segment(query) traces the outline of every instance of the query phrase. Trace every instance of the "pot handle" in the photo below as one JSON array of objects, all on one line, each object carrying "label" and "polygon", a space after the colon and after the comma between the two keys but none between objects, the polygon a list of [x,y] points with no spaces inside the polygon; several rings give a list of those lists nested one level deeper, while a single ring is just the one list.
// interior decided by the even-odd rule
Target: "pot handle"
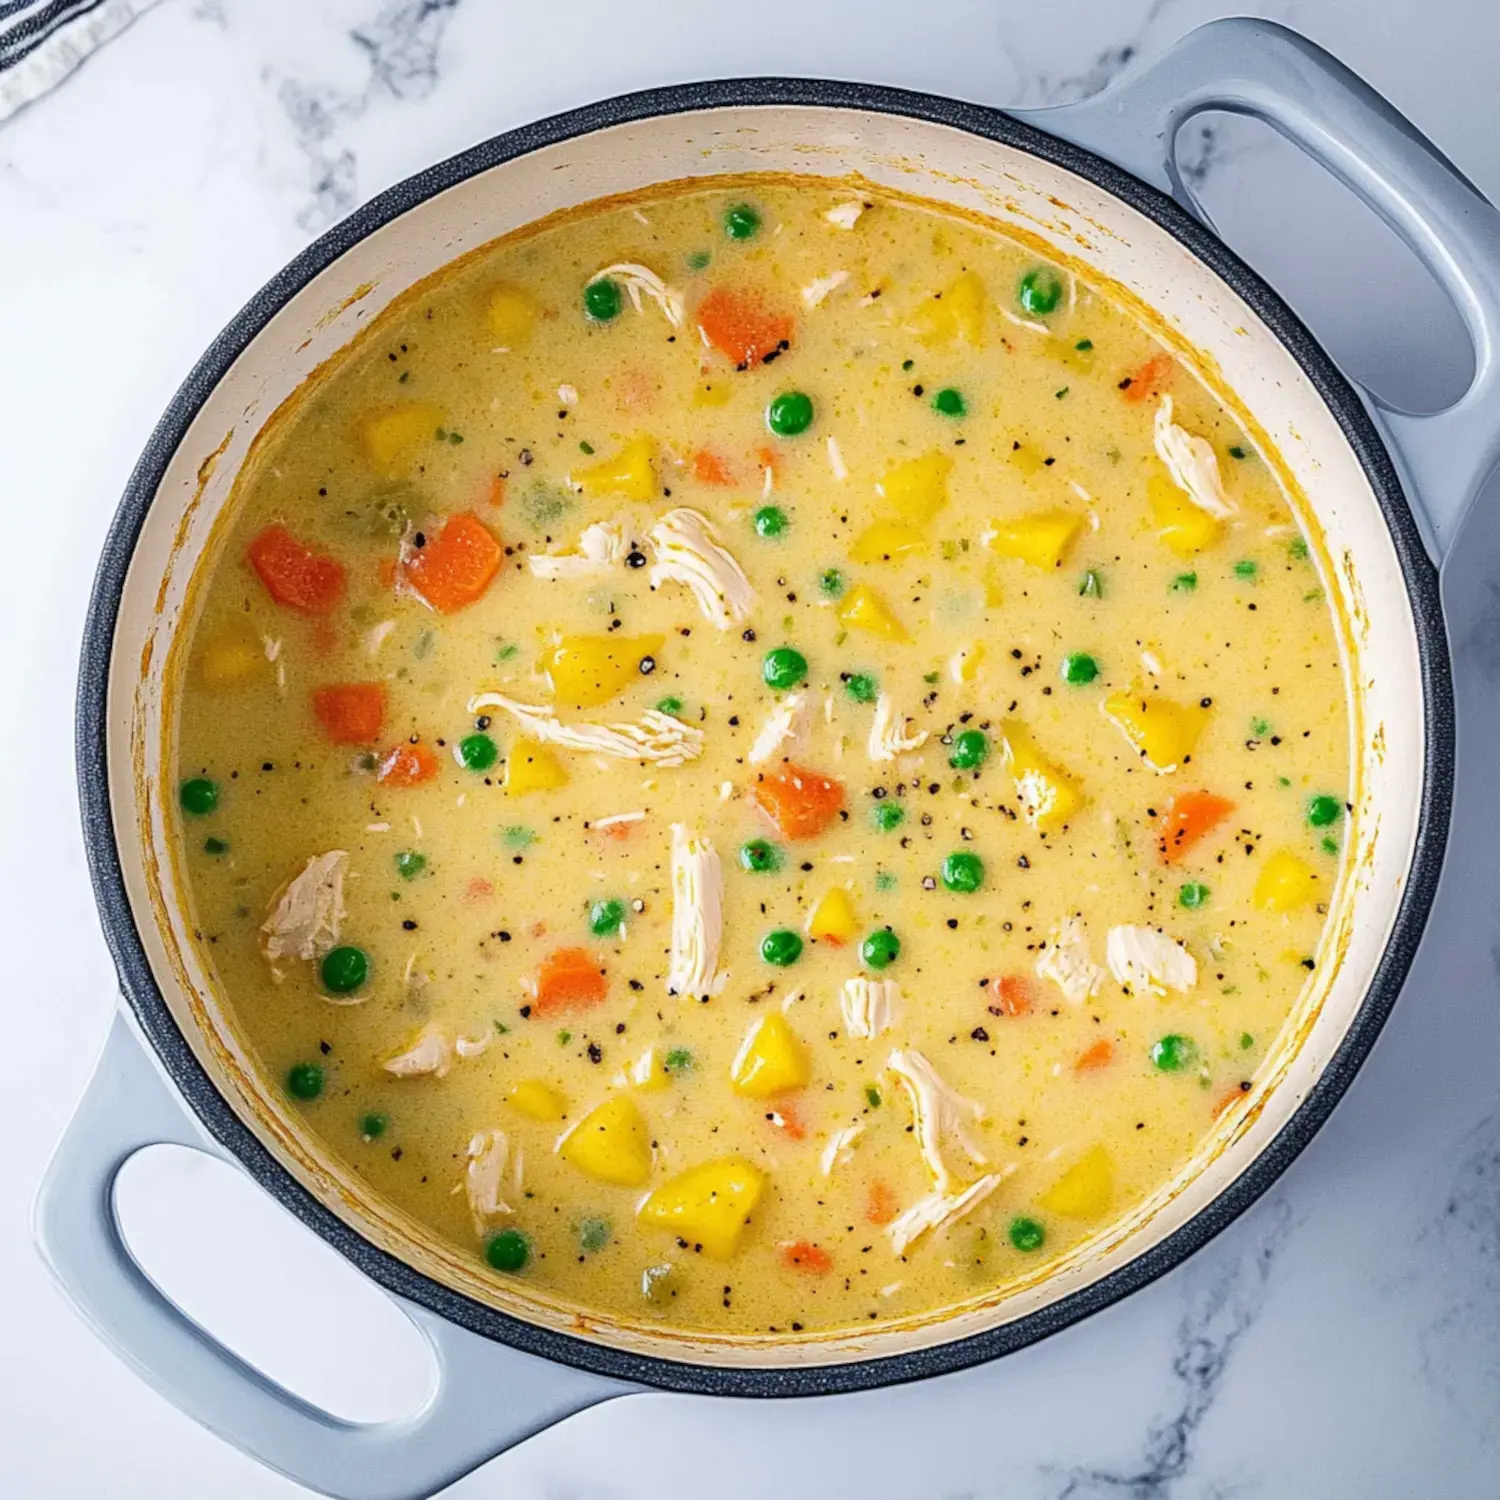
[{"label": "pot handle", "polygon": [[426,1406],[409,1418],[375,1424],[348,1423],[302,1400],[239,1359],[169,1301],[138,1265],[125,1244],[113,1205],[114,1180],[128,1158],[148,1145],[171,1142],[231,1159],[189,1114],[121,1013],[116,1015],[95,1074],[46,1172],[34,1210],[34,1236],[53,1275],[88,1323],[125,1361],[180,1410],[262,1462],[315,1491],[344,1500],[412,1500],[430,1495],[500,1452],[562,1418],[635,1387],[553,1363],[468,1332],[402,1299],[394,1299],[425,1335],[437,1360],[438,1383]]},{"label": "pot handle", "polygon": [[1175,144],[1180,125],[1206,109],[1259,118],[1297,145],[1358,195],[1397,233],[1443,287],[1459,311],[1474,345],[1475,370],[1471,386],[1458,401],[1436,414],[1418,415],[1391,408],[1365,389],[1364,395],[1398,462],[1430,552],[1441,561],[1476,493],[1500,457],[1500,216],[1473,183],[1383,97],[1321,47],[1283,26],[1261,19],[1228,18],[1198,28],[1097,95],[1073,104],[1011,114],[1111,161],[1199,212],[1177,166]]}]

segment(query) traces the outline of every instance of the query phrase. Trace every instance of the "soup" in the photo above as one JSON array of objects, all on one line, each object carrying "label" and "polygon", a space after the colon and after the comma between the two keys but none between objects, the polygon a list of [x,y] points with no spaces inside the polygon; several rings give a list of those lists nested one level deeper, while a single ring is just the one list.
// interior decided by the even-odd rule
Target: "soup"
[{"label": "soup", "polygon": [[1348,712],[1337,629],[1311,552],[1269,459],[1220,398],[1129,309],[992,227],[852,183],[748,177],[680,185],[551,220],[480,250],[407,295],[288,404],[256,443],[197,588],[173,705],[181,862],[203,951],[235,1024],[289,1110],[368,1188],[498,1281],[587,1314],[726,1337],[870,1328],[996,1297],[1088,1247],[1169,1185],[1255,1084],[1316,968],[1349,818]]}]

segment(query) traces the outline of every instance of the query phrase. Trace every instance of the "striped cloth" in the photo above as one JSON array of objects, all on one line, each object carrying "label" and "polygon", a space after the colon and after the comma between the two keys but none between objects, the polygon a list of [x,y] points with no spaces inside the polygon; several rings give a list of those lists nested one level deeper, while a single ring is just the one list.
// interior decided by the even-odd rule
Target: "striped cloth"
[{"label": "striped cloth", "polygon": [[124,30],[136,17],[156,4],[158,0],[0,0],[0,122],[6,119],[65,79],[96,49]]}]

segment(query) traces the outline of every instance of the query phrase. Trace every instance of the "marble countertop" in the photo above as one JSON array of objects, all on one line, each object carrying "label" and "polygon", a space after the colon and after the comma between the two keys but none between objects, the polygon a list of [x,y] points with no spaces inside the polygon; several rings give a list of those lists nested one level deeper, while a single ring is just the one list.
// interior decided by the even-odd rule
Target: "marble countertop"
[{"label": "marble countertop", "polygon": [[[28,1203],[102,1040],[115,991],[78,839],[71,753],[76,648],[94,560],[129,467],[180,377],[247,296],[318,232],[380,189],[434,160],[527,119],[618,91],[697,77],[777,71],[876,80],[1005,104],[1041,104],[1093,91],[1124,64],[1228,8],[1210,0],[935,0],[917,9],[898,0],[659,0],[633,9],[591,0],[546,8],[507,0],[164,0],[51,94],[0,128],[0,488],[13,518],[3,619],[10,730],[0,793],[0,914],[10,975],[0,1079],[0,1492],[18,1497],[271,1500],[303,1493],[181,1417],[97,1342],[49,1284],[28,1240]],[[453,1496],[748,1497],[1002,1497],[1008,1500],[1399,1500],[1500,1495],[1500,922],[1493,904],[1500,784],[1481,752],[1500,731],[1500,508],[1481,502],[1444,577],[1460,700],[1459,827],[1426,943],[1394,1019],[1331,1122],[1269,1195],[1189,1264],[1101,1316],[991,1366],[916,1386],[819,1401],[757,1403],[646,1395],[605,1404],[522,1445],[455,1486]],[[1435,406],[1461,389],[1470,357],[1454,315],[1404,252],[1353,200],[1259,126],[1204,119],[1183,143],[1190,176],[1222,232],[1291,299],[1345,365],[1399,398]],[[318,1297],[293,1325],[277,1294],[308,1247],[232,1185],[165,1170],[146,1174],[130,1219],[185,1301],[243,1332],[280,1375],[357,1409],[408,1400],[418,1378],[387,1346],[354,1342],[362,1296],[341,1265],[316,1268]],[[1500,5],[1469,0],[1289,0],[1257,10],[1308,31],[1389,95],[1493,197],[1500,191],[1493,80],[1500,60]]]}]

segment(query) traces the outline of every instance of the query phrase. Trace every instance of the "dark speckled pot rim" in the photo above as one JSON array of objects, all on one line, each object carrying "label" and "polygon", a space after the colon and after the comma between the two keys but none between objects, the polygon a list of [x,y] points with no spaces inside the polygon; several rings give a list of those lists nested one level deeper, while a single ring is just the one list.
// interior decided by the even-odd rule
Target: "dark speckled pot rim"
[{"label": "dark speckled pot rim", "polygon": [[[1110,1305],[1168,1272],[1227,1227],[1276,1181],[1324,1123],[1374,1044],[1406,978],[1433,901],[1448,834],[1454,754],[1454,721],[1447,641],[1439,606],[1438,581],[1389,457],[1355,391],[1291,309],[1220,240],[1171,199],[1106,161],[986,106],[886,87],[809,79],[758,78],[679,85],[622,96],[557,115],[498,136],[390,187],[318,239],[257,293],[206,351],[169,404],[131,476],[105,544],[91,599],[82,647],[76,739],[84,840],[102,923],[128,1003],[186,1102],[208,1130],[271,1195],[378,1284],[464,1328],[538,1356],[610,1377],[676,1391],[744,1396],[791,1396],[850,1392],[960,1370],[1025,1347]],[[290,298],[361,239],[447,188],[534,150],[653,116],[744,106],[805,106],[887,114],[943,125],[1022,151],[1084,178],[1135,208],[1187,248],[1241,297],[1289,351],[1345,434],[1381,509],[1401,566],[1415,624],[1427,727],[1421,815],[1409,875],[1382,959],[1352,1023],[1307,1096],[1279,1133],[1221,1194],[1174,1233],[1091,1285],[1001,1327],[925,1348],[850,1363],[772,1368],[732,1368],[645,1356],[557,1332],[505,1314],[444,1286],[367,1241],[302,1187],[238,1118],[197,1060],[156,986],[127,896],[113,826],[107,771],[107,690],[111,651],[122,592],[137,538],[167,467],[199,409],[234,361]]]}]

